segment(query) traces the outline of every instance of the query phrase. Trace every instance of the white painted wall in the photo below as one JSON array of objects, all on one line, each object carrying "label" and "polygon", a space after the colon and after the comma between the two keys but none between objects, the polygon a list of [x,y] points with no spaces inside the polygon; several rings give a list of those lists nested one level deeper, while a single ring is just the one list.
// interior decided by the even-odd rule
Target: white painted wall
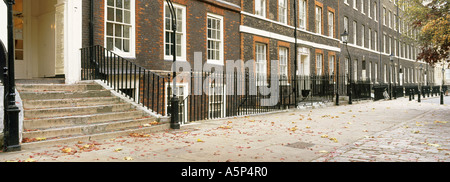
[{"label": "white painted wall", "polygon": [[0,39],[4,44],[7,49],[7,47],[7,13],[7,8],[6,4],[1,1],[0,4]]}]

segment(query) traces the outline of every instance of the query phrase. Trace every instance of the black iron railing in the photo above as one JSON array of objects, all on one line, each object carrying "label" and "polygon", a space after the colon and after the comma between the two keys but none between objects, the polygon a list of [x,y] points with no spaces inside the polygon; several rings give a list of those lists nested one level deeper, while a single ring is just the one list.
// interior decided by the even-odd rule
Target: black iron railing
[{"label": "black iron railing", "polygon": [[112,52],[101,46],[95,46],[82,48],[81,51],[82,80],[94,80],[98,79],[103,81],[110,87],[137,103],[160,115],[167,115],[166,102],[164,95],[165,95],[165,83],[169,81],[169,77],[162,76],[138,65]]}]

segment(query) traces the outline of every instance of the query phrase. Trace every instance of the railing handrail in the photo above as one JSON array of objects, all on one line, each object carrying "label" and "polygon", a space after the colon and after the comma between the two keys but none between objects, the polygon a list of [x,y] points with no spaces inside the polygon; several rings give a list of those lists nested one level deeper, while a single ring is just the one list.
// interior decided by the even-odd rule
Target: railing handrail
[{"label": "railing handrail", "polygon": [[82,80],[92,80],[99,79],[115,90],[115,91],[123,94],[130,99],[154,112],[158,115],[168,115],[164,100],[165,94],[165,83],[170,80],[170,76],[166,75],[161,75],[131,61],[112,51],[111,51],[100,45],[95,45],[82,48],[81,49]]},{"label": "railing handrail", "polygon": [[[141,69],[143,69],[144,72],[147,71],[155,75],[155,76],[166,77],[159,74],[147,69],[142,66],[135,63],[135,62],[129,60],[129,59],[122,57],[124,56],[119,55],[116,53],[107,49],[104,47],[100,45],[95,45],[93,46],[89,46],[81,48],[80,50],[90,48],[99,47],[105,51],[121,59],[126,61],[132,65],[133,66],[135,66]],[[106,53],[105,55],[107,55]]]}]

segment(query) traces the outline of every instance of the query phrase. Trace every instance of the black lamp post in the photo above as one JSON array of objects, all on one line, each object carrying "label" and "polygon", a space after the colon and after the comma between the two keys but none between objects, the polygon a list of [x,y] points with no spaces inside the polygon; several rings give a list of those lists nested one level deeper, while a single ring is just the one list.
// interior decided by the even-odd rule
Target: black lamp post
[{"label": "black lamp post", "polygon": [[177,72],[176,67],[176,41],[177,21],[176,13],[175,9],[171,0],[166,0],[167,3],[171,14],[172,20],[172,45],[173,65],[173,71],[172,80],[173,84],[172,91],[173,95],[170,101],[171,103],[171,121],[170,125],[171,129],[180,129],[179,116],[178,117],[179,109],[179,100],[176,93],[177,90],[176,83]]},{"label": "black lamp post", "polygon": [[349,82],[350,86],[348,95],[349,97],[349,103],[351,106],[352,102],[352,85],[353,87],[352,82],[352,66],[349,65],[351,65],[352,61],[351,56],[349,52],[348,45],[348,35],[349,35],[347,31],[348,30],[344,30],[344,31],[341,35],[342,41],[346,46],[347,51],[349,59],[349,63],[350,63],[348,66],[350,67],[349,76]]},{"label": "black lamp post", "polygon": [[7,19],[8,41],[8,46],[7,67],[3,67],[4,73],[4,95],[5,93],[4,108],[5,113],[4,116],[4,140],[3,151],[5,152],[20,151],[21,149],[19,135],[19,115],[20,109],[17,107],[15,99],[15,84],[14,61],[15,58],[14,53],[14,47],[13,12],[13,5],[15,4],[15,0],[4,0],[7,6]]},{"label": "black lamp post", "polygon": [[390,59],[390,61],[391,65],[390,63],[389,74],[389,95],[391,101],[392,99],[393,89],[392,87],[393,75],[392,71],[393,73],[393,66],[394,56],[392,53],[389,57]]},{"label": "black lamp post", "polygon": [[[418,96],[418,101],[420,104],[421,100],[421,90],[422,92],[421,86],[422,78],[420,74],[419,77],[419,82],[418,80],[419,84],[418,87],[419,91]],[[422,68],[423,70],[422,65],[421,63],[419,66],[420,73],[419,71],[419,74],[423,73],[422,72]]]},{"label": "black lamp post", "polygon": [[444,64],[443,62],[442,69],[442,80],[440,98],[440,104],[443,105],[444,105],[444,92],[443,88],[445,83],[445,78],[444,74],[445,74]]}]

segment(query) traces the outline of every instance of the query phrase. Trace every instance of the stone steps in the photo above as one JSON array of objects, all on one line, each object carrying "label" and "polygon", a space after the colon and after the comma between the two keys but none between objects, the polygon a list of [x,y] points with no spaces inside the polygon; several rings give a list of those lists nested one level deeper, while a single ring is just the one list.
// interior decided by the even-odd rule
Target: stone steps
[{"label": "stone steps", "polygon": [[74,141],[80,141],[89,139],[125,135],[135,132],[142,131],[161,131],[169,129],[169,123],[157,123],[157,118],[150,116],[147,112],[137,109],[134,105],[123,100],[115,96],[108,90],[104,89],[101,85],[94,83],[85,83],[81,84],[70,85],[56,84],[23,84],[16,86],[23,101],[24,111],[24,127],[22,148],[31,148],[53,144],[57,144]]}]

